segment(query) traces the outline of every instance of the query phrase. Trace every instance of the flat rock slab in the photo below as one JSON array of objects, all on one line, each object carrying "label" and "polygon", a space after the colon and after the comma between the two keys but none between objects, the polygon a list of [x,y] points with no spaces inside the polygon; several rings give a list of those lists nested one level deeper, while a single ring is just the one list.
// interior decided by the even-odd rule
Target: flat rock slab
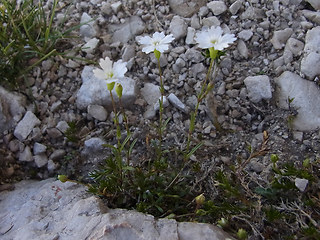
[{"label": "flat rock slab", "polygon": [[294,129],[302,131],[308,131],[315,130],[320,127],[320,90],[318,86],[313,82],[306,80],[295,74],[291,72],[287,71],[275,80],[277,84],[277,99],[278,103],[281,108],[288,109],[288,98],[293,99],[291,106],[298,111],[298,115],[294,118],[293,125]]},{"label": "flat rock slab", "polygon": [[6,191],[0,192],[0,238],[3,240],[10,240],[14,239],[25,240],[35,239],[40,240],[54,239],[65,240],[83,239],[126,240],[144,240],[148,239],[159,240],[186,240],[197,239],[224,240],[231,237],[219,228],[209,224],[183,223],[179,223],[171,219],[160,219],[156,220],[153,216],[131,211],[119,209],[110,210],[103,207],[99,199],[88,194],[85,187],[81,185],[69,182],[63,183],[54,179],[48,179],[40,182],[36,181],[23,181],[17,184],[14,191]]}]

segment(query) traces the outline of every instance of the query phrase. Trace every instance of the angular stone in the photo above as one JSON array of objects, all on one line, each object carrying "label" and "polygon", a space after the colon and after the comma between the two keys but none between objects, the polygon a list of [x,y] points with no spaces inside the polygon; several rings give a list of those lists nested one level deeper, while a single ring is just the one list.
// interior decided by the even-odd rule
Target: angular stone
[{"label": "angular stone", "polygon": [[20,141],[24,141],[28,136],[31,132],[33,128],[41,123],[39,119],[30,111],[27,111],[25,115],[21,121],[19,122],[14,131],[14,136],[18,138]]},{"label": "angular stone", "polygon": [[312,29],[307,32],[305,40],[305,45],[304,50],[307,54],[308,53],[314,52],[320,54],[320,26],[318,26]]},{"label": "angular stone", "polygon": [[83,44],[82,51],[83,51],[87,53],[91,53],[90,54],[94,52],[99,42],[100,41],[96,38],[93,38],[89,40],[88,41],[84,46]]},{"label": "angular stone", "polygon": [[63,133],[65,133],[69,127],[68,123],[65,121],[60,121],[56,126],[57,129]]},{"label": "angular stone", "polygon": [[84,144],[84,148],[82,153],[86,155],[94,152],[101,152],[105,150],[105,149],[106,148],[101,145],[106,144],[106,142],[100,138],[96,137],[92,138],[89,138],[91,139],[85,141]]},{"label": "angular stone", "polygon": [[311,53],[304,57],[301,62],[301,72],[308,78],[306,79],[313,80],[316,76],[320,75],[320,54],[313,52],[311,52]]},{"label": "angular stone", "polygon": [[215,16],[219,15],[223,13],[227,10],[227,7],[225,3],[223,2],[225,1],[212,1],[208,3],[207,6],[212,12]]},{"label": "angular stone", "polygon": [[291,51],[294,56],[299,56],[301,53],[304,47],[304,43],[294,38],[289,38],[286,44],[285,49],[286,50],[287,50]]},{"label": "angular stone", "polygon": [[54,150],[53,153],[49,156],[49,160],[50,159],[54,161],[60,160],[66,155],[66,151],[62,149],[57,149],[59,150]]},{"label": "angular stone", "polygon": [[122,43],[126,43],[135,36],[138,35],[142,34],[145,28],[145,24],[141,19],[141,18],[137,16],[133,16],[127,19],[126,19],[124,23],[122,24],[109,26],[112,32],[112,39],[113,43],[121,42]]},{"label": "angular stone", "polygon": [[308,180],[306,179],[296,178],[295,181],[295,186],[302,192],[304,192],[308,184]]},{"label": "angular stone", "polygon": [[187,34],[187,25],[183,18],[182,18],[178,16],[174,16],[171,21],[169,29],[171,33],[175,39],[175,40],[179,40],[181,38],[185,37]]},{"label": "angular stone", "polygon": [[247,77],[244,81],[245,84],[248,92],[248,96],[251,101],[255,103],[259,102],[264,99],[268,100],[272,98],[272,95],[270,81],[268,76],[264,75],[261,75],[257,76]]},{"label": "angular stone", "polygon": [[275,81],[278,87],[276,92],[278,103],[280,108],[288,109],[288,99],[294,99],[290,104],[292,108],[297,110],[298,112],[293,121],[293,129],[300,131],[310,131],[315,130],[320,127],[320,90],[315,84],[315,83],[301,78],[301,77],[291,72],[287,71],[282,73],[280,77],[276,78]]},{"label": "angular stone", "polygon": [[104,107],[103,107],[99,105],[89,105],[87,109],[88,113],[94,118],[100,121],[104,121],[106,120],[108,115],[107,112]]},{"label": "angular stone", "polygon": [[41,153],[45,153],[47,148],[46,146],[37,142],[36,142],[33,147],[33,154],[36,155],[40,154]]},{"label": "angular stone", "polygon": [[19,161],[25,162],[29,162],[33,161],[33,158],[31,150],[29,146],[26,146],[23,151],[23,153],[22,151],[19,155]]},{"label": "angular stone", "polygon": [[48,159],[46,155],[47,154],[41,153],[43,154],[35,155],[33,158],[37,167],[40,168],[44,166],[48,163]]},{"label": "angular stone", "polygon": [[195,33],[196,32],[194,28],[190,27],[188,27],[187,30],[187,34],[185,42],[187,44],[194,44],[196,43],[194,39]]},{"label": "angular stone", "polygon": [[244,41],[240,39],[237,42],[237,48],[240,55],[241,56],[246,59],[248,58],[249,54],[248,49]]},{"label": "angular stone", "polygon": [[14,93],[8,92],[7,90],[0,86],[0,133],[2,133],[6,130],[10,130],[11,128],[15,127],[18,121],[22,118],[23,114],[25,114],[26,110],[25,111],[26,100],[24,96]]},{"label": "angular stone", "polygon": [[161,95],[160,91],[159,86],[151,83],[145,83],[143,88],[141,90],[141,94],[145,100],[149,105],[152,105],[156,103],[160,97]]},{"label": "angular stone", "polygon": [[320,12],[316,12],[307,10],[302,10],[303,15],[309,20],[317,24],[320,24]]},{"label": "angular stone", "polygon": [[187,0],[168,0],[170,7],[174,13],[179,15],[183,17],[190,17],[194,14],[198,12],[199,8],[205,5],[207,1],[205,0],[195,0],[191,1]]},{"label": "angular stone", "polygon": [[253,35],[253,32],[250,30],[242,30],[238,35],[238,37],[244,40],[244,41],[248,41]]},{"label": "angular stone", "polygon": [[94,21],[87,13],[83,13],[81,17],[80,24],[84,24],[80,27],[80,34],[83,38],[87,39],[91,39],[96,36],[96,31],[94,27]]},{"label": "angular stone", "polygon": [[229,10],[232,15],[236,15],[240,8],[241,8],[243,1],[244,0],[236,0],[231,6],[230,4]]},{"label": "angular stone", "polygon": [[[82,85],[79,90],[77,94],[76,104],[79,109],[82,110],[86,109],[89,105],[100,105],[108,109],[112,109],[112,102],[107,88],[105,80],[97,79],[92,72],[93,67],[85,66],[83,70],[81,75],[82,79]],[[132,107],[132,104],[135,100],[137,92],[136,82],[130,78],[123,78],[118,81],[123,87],[122,103],[124,108],[128,108]],[[116,94],[115,90],[113,90],[113,95],[116,103],[120,102]]]},{"label": "angular stone", "polygon": [[186,58],[190,61],[194,63],[198,63],[202,62],[205,58],[204,57],[201,53],[200,51],[193,49],[195,48],[191,48],[187,50],[185,54]]},{"label": "angular stone", "polygon": [[175,94],[171,93],[170,93],[168,97],[169,102],[175,107],[184,112],[186,112],[186,107]]},{"label": "angular stone", "polygon": [[306,0],[306,2],[309,2],[312,7],[316,10],[320,10],[320,1],[318,0]]},{"label": "angular stone", "polygon": [[282,49],[285,45],[287,41],[290,37],[292,35],[293,31],[291,28],[285,28],[287,29],[276,31],[275,31],[273,36],[270,42],[272,43],[274,48],[277,49]]}]

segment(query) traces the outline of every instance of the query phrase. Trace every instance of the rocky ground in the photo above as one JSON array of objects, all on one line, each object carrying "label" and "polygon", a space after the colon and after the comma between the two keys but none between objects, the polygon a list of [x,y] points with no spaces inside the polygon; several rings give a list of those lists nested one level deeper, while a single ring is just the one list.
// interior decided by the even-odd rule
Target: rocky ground
[{"label": "rocky ground", "polygon": [[[138,141],[134,159],[138,162],[143,156],[143,150],[153,131],[151,126],[158,118],[154,105],[159,97],[159,80],[155,57],[142,52],[135,38],[141,35],[151,35],[156,31],[162,31],[175,37],[170,50],[162,57],[161,62],[168,105],[165,109],[165,118],[171,118],[167,128],[165,143],[183,145],[189,124],[189,113],[196,103],[196,95],[206,74],[208,65],[193,39],[196,32],[207,26],[221,26],[225,32],[236,34],[237,40],[222,59],[214,88],[219,119],[224,131],[217,131],[212,123],[206,103],[201,104],[194,138],[204,141],[204,146],[195,155],[193,161],[199,161],[208,173],[249,158],[248,146],[259,150],[265,130],[269,134],[268,154],[252,159],[246,167],[251,176],[264,178],[270,170],[270,153],[278,154],[281,160],[301,163],[306,157],[315,162],[319,160],[320,94],[319,86],[320,64],[320,5],[318,0],[272,0],[176,1],[139,1],[135,0],[109,1],[94,0],[88,1],[73,1],[60,1],[56,22],[61,24],[66,12],[68,16],[64,27],[69,28],[80,23],[87,23],[74,33],[80,38],[62,41],[59,47],[74,59],[58,57],[44,61],[29,77],[23,93],[10,93],[0,88],[2,114],[0,118],[2,137],[0,141],[1,171],[0,180],[2,184],[30,178],[43,179],[61,174],[77,179],[87,178],[87,174],[96,168],[108,151],[101,147],[101,143],[113,141],[114,131],[109,97],[106,90],[97,84],[92,72],[94,65],[76,58],[96,61],[107,56],[114,61],[121,59],[128,62],[127,80],[124,84],[124,103],[133,135]],[[4,189],[10,185],[0,185]]]}]

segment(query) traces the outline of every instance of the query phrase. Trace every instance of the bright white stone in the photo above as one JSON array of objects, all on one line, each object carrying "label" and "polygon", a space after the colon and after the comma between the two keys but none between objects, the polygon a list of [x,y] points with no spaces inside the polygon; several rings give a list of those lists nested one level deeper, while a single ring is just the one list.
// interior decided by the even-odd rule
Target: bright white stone
[{"label": "bright white stone", "polygon": [[223,13],[227,10],[227,8],[226,4],[222,1],[212,1],[208,3],[207,6],[213,13],[215,15],[219,15]]},{"label": "bright white stone", "polygon": [[[112,109],[112,103],[109,91],[107,90],[107,86],[105,80],[97,79],[94,75],[92,71],[94,67],[85,66],[83,70],[81,75],[83,83],[78,92],[76,102],[78,108],[82,110],[86,109],[90,105],[99,105],[103,106],[108,109]],[[133,79],[129,78],[123,78],[119,79],[119,83],[123,86],[123,90],[122,101],[123,107],[127,108],[132,107],[132,103],[135,101],[137,90],[136,83]],[[113,97],[118,104],[118,98],[116,94],[115,90],[113,90]]]},{"label": "bright white stone", "polygon": [[20,140],[20,141],[24,141],[28,136],[31,132],[33,128],[41,123],[39,119],[30,111],[27,111],[25,115],[21,121],[19,122],[14,131],[14,136]]},{"label": "bright white stone", "polygon": [[171,21],[169,29],[171,34],[174,36],[175,40],[179,40],[181,38],[185,37],[187,34],[187,25],[183,18],[182,18],[178,16],[174,16]]},{"label": "bright white stone", "polygon": [[308,180],[306,179],[296,178],[295,181],[295,186],[302,192],[304,192],[308,184]]},{"label": "bright white stone", "polygon": [[247,77],[244,81],[245,84],[247,89],[249,99],[253,102],[255,103],[259,102],[264,99],[268,100],[272,98],[272,95],[270,81],[268,76],[264,75],[261,75],[257,76]]},{"label": "bright white stone", "polygon": [[296,109],[298,111],[298,115],[294,118],[293,125],[293,129],[301,131],[308,131],[315,130],[320,127],[320,92],[319,88],[315,84],[315,83],[301,78],[301,77],[293,73],[286,71],[279,77],[275,79],[276,84],[278,85],[277,90],[277,99],[280,107],[288,110],[288,98],[293,99],[292,103],[290,104],[292,108]]}]

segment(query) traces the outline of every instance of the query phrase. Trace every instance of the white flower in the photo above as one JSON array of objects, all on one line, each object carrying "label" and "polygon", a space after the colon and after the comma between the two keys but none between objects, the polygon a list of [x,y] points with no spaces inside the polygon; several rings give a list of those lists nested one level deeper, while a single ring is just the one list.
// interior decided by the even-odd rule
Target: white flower
[{"label": "white flower", "polygon": [[120,78],[123,78],[125,73],[127,72],[127,70],[126,66],[127,62],[123,62],[122,60],[118,60],[118,61],[114,63],[107,57],[104,59],[100,59],[99,64],[102,69],[99,69],[97,68],[93,70],[95,77],[105,80],[109,83],[116,80]]},{"label": "white flower", "polygon": [[197,33],[195,39],[198,44],[199,47],[205,49],[212,48],[212,47],[216,50],[222,51],[225,47],[226,48],[236,40],[235,35],[233,34],[227,34],[221,35],[223,34],[223,30],[219,26],[214,28],[214,26],[209,29],[201,31],[202,32]]},{"label": "white flower", "polygon": [[158,52],[162,53],[167,50],[168,50],[169,46],[169,42],[170,44],[174,39],[173,35],[172,34],[165,36],[166,35],[162,32],[155,32],[152,37],[152,38],[148,36],[141,37],[137,37],[139,44],[143,45],[142,51],[148,54],[149,53],[154,51],[155,50],[160,51]]}]

